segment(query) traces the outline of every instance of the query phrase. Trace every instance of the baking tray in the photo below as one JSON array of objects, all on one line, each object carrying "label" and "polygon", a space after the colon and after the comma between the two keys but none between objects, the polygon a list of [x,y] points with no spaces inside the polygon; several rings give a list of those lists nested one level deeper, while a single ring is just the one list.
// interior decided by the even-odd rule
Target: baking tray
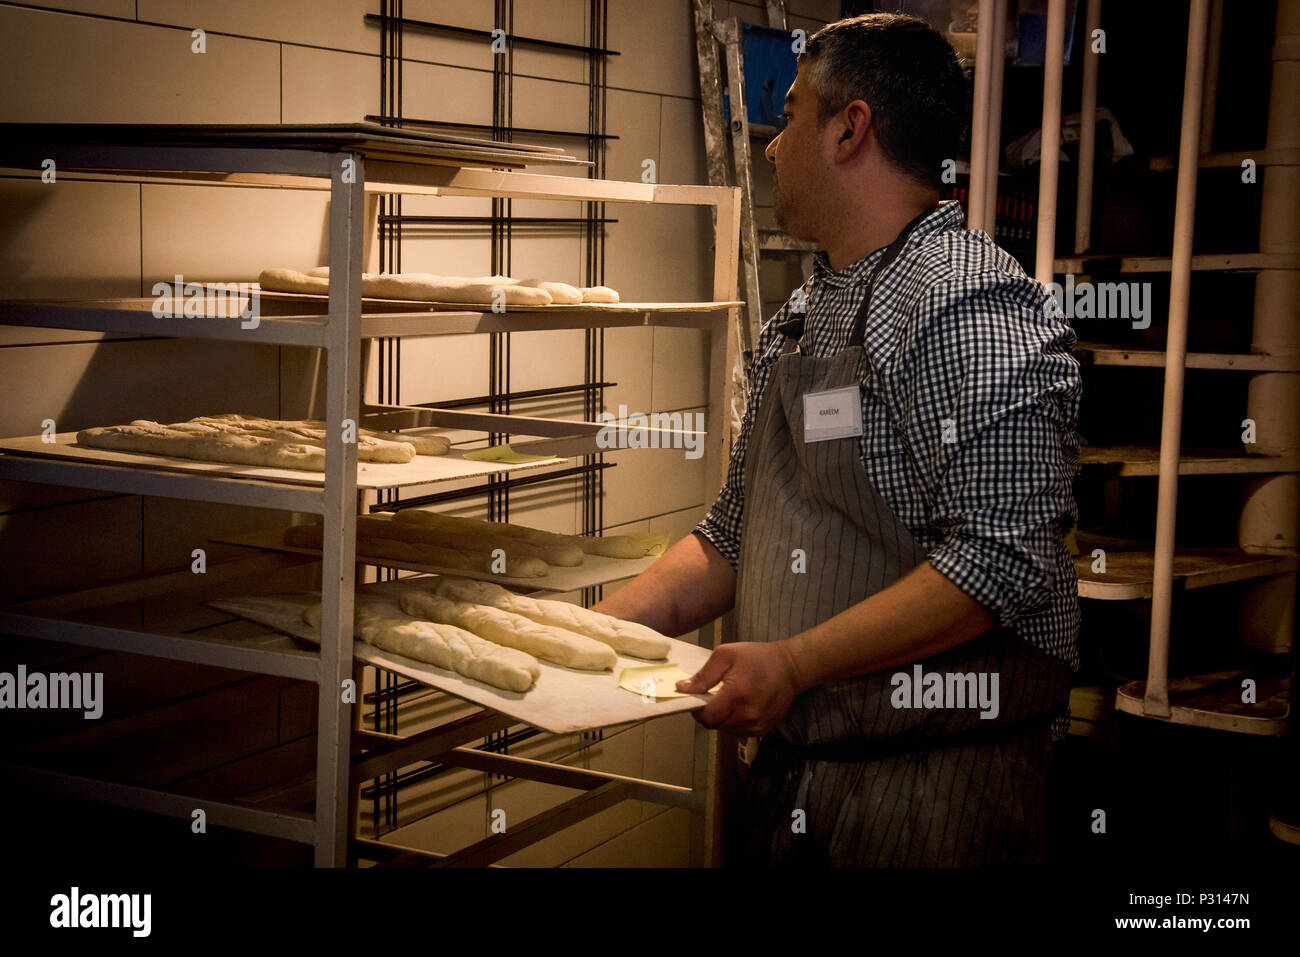
[{"label": "baking tray", "polygon": [[[292,469],[212,462],[159,455],[114,451],[77,445],[75,432],[57,433],[52,444],[39,435],[4,438],[0,440],[0,452],[109,465],[263,480],[317,487],[324,487],[324,473]],[[463,459],[461,452],[454,450],[442,456],[417,455],[411,462],[405,464],[358,462],[357,483],[359,488],[374,489],[423,485],[500,473],[562,464],[566,459],[549,456],[521,464],[508,464]]]},{"label": "baking tray", "polygon": [[[579,671],[539,660],[541,674],[533,688],[524,693],[510,692],[358,641],[353,643],[355,659],[390,671],[503,714],[523,723],[552,733],[569,733],[646,720],[698,709],[710,700],[708,695],[692,695],[646,703],[641,696],[617,687],[621,669],[664,663],[622,656],[612,672]],[[207,605],[318,646],[319,636],[301,619],[304,608],[320,599],[318,594],[303,593],[277,596],[254,596],[210,601]],[[709,649],[672,638],[668,661],[690,674],[698,670],[710,656]],[[395,599],[406,589],[427,587],[427,580],[403,579],[358,587],[357,593]]]},{"label": "baking tray", "polygon": [[[579,313],[632,314],[644,312],[711,312],[745,305],[740,300],[709,302],[625,302],[609,303],[587,302],[575,304],[554,303],[545,305],[508,304],[502,316],[518,313],[574,312]],[[418,312],[423,311],[492,312],[492,303],[460,303],[362,297],[362,313],[370,310]],[[330,300],[327,294],[293,292],[263,289],[255,282],[260,298],[317,304],[322,307],[322,315]],[[205,283],[205,287],[215,284]]]}]

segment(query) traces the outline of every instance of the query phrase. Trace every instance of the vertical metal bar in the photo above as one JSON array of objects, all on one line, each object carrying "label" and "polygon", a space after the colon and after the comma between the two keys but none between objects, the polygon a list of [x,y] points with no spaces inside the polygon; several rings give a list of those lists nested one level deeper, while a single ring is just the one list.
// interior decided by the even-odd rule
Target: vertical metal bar
[{"label": "vertical metal bar", "polygon": [[986,168],[988,161],[989,117],[994,32],[995,6],[992,2],[980,3],[977,15],[976,52],[971,130],[969,189],[967,216],[967,227],[971,229],[986,229],[985,206],[986,196],[982,187],[986,180]]},{"label": "vertical metal bar", "polygon": [[996,237],[998,174],[1000,164],[1001,118],[1004,65],[1005,26],[1007,15],[1007,0],[994,0],[994,14],[991,59],[989,63],[989,75],[990,79],[985,177],[983,187],[985,195],[984,207],[986,224],[985,229],[990,236]]},{"label": "vertical metal bar", "polygon": [[327,412],[324,529],[322,556],[322,617],[318,708],[316,826],[315,862],[317,866],[343,866],[346,862],[351,718],[351,705],[343,700],[344,681],[351,676],[357,481],[357,442],[344,442],[345,424],[355,430],[359,414],[361,290],[363,243],[364,157],[358,153],[340,153],[332,176],[329,233],[330,262],[329,319],[326,332]]},{"label": "vertical metal bar", "polygon": [[1039,196],[1035,269],[1035,278],[1043,284],[1051,284],[1054,274],[1054,247],[1056,231],[1064,49],[1065,0],[1049,0],[1046,33]]},{"label": "vertical metal bar", "polygon": [[1150,645],[1144,711],[1147,716],[1168,718],[1170,714],[1168,691],[1168,669],[1178,486],[1178,479],[1191,266],[1199,156],[1200,132],[1209,0],[1192,0],[1189,15],[1188,39],[1177,180],[1164,395],[1161,434]]},{"label": "vertical metal bar", "polygon": [[1086,24],[1082,54],[1084,58],[1080,131],[1079,169],[1076,196],[1076,223],[1074,252],[1082,253],[1091,247],[1091,223],[1093,203],[1097,91],[1100,54],[1093,52],[1093,33],[1100,28],[1102,0],[1087,0]]}]

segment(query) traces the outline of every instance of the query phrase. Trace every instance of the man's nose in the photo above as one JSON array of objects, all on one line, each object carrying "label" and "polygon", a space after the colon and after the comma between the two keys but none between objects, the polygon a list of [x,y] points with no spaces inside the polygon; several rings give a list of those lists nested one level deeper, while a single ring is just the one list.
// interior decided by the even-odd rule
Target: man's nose
[{"label": "man's nose", "polygon": [[770,162],[775,163],[776,146],[782,134],[779,133],[767,146],[764,153],[766,159]]}]

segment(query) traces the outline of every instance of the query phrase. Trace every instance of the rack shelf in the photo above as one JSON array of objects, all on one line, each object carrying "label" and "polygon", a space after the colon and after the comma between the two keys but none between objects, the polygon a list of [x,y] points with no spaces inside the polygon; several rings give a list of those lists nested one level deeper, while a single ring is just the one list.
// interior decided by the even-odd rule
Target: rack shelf
[{"label": "rack shelf", "polygon": [[[1180,550],[1174,554],[1173,575],[1176,586],[1186,590],[1292,572],[1300,566],[1300,559],[1291,555],[1269,555],[1251,554],[1226,549],[1222,550]],[[1075,556],[1074,561],[1079,582],[1079,597],[1106,600],[1150,599],[1153,593],[1154,551],[1113,551],[1106,554],[1106,571],[1103,575],[1092,572],[1093,557],[1089,554]]]},{"label": "rack shelf", "polygon": [[[1241,452],[1181,449],[1178,470],[1181,475],[1241,474],[1270,474],[1300,471],[1300,455],[1282,456],[1267,456],[1247,455]],[[1081,446],[1079,450],[1080,467],[1101,467],[1112,469],[1115,477],[1144,476],[1159,475],[1160,451],[1158,447],[1138,446]]]},{"label": "rack shelf", "polygon": [[[232,341],[320,347],[325,339],[327,296],[298,296],[265,292],[260,294],[263,311],[255,326],[245,329],[246,320],[222,316],[159,318],[151,314],[155,299],[146,297],[111,300],[56,301],[44,300],[0,300],[0,324],[21,326],[98,331],[153,336],[214,339]],[[360,338],[406,337],[654,325],[701,328],[743,303],[736,301],[693,303],[627,303],[568,306],[513,307],[502,314],[441,303],[442,308],[410,302],[364,299]],[[281,311],[292,304],[294,315],[266,315],[265,306]]]},{"label": "rack shelf", "polygon": [[[1251,704],[1242,702],[1242,680],[1250,675],[1245,671],[1228,671],[1218,673],[1168,679],[1168,685],[1171,723],[1249,734],[1277,736],[1285,731],[1290,711],[1291,679],[1272,677],[1258,679],[1257,700]],[[1119,711],[1145,717],[1144,703],[1147,681],[1134,681],[1117,688],[1116,706]]]},{"label": "rack shelf", "polygon": [[[1218,370],[1235,370],[1255,373],[1262,372],[1300,372],[1300,356],[1235,353],[1186,353],[1185,367],[1189,369]],[[1075,352],[1084,364],[1112,366],[1127,366],[1164,369],[1166,363],[1166,352],[1162,350],[1124,347],[1092,342],[1078,342]]]},{"label": "rack shelf", "polygon": [[[1056,274],[1087,274],[1096,262],[1117,268],[1118,272],[1126,274],[1147,273],[1170,273],[1173,259],[1168,256],[1150,256],[1119,254],[1090,254],[1054,259],[1053,269]],[[1249,253],[1195,255],[1191,257],[1191,270],[1196,271],[1249,272],[1267,270],[1300,268],[1300,261],[1289,255],[1253,252]]]},{"label": "rack shelf", "polygon": [[[167,594],[176,573],[0,608],[0,627],[11,634],[207,664],[313,682],[319,686],[315,743],[316,773],[300,790],[315,803],[312,817],[219,804],[216,823],[313,844],[316,864],[341,867],[349,857],[349,805],[359,776],[374,776],[482,737],[482,727],[462,728],[464,739],[418,735],[394,743],[352,728],[356,715],[336,689],[359,673],[352,634],[357,513],[367,491],[562,463],[556,452],[522,466],[469,462],[456,456],[428,457],[447,474],[428,474],[408,467],[356,462],[356,446],[342,443],[342,422],[417,417],[403,428],[449,421],[536,428],[566,455],[592,443],[593,424],[361,406],[363,338],[664,324],[709,331],[709,407],[725,422],[734,361],[739,189],[724,187],[662,185],[518,172],[527,164],[591,165],[555,150],[440,136],[368,125],[253,128],[0,124],[0,170],[27,178],[40,177],[43,160],[54,157],[61,179],[329,190],[328,297],[264,297],[255,327],[238,318],[169,319],[152,316],[153,299],[0,302],[0,324],[319,347],[325,357],[327,449],[324,474],[271,470],[68,448],[68,433],[51,445],[33,436],[0,441],[0,478],[321,514],[327,546],[320,552],[322,618],[319,651],[305,650],[274,630],[217,629],[185,634],[158,633],[60,617],[143,596]],[[409,303],[361,301],[361,281],[369,227],[363,204],[367,193],[496,197],[707,206],[716,211],[712,301],[697,303],[629,303],[510,311],[499,315],[458,306],[445,311]],[[709,733],[697,728],[694,745],[694,788],[683,789],[650,782],[582,780],[603,801],[631,797],[665,801],[692,810],[692,855],[701,862],[708,855]],[[166,814],[189,814],[194,798],[40,769],[6,765],[0,776],[50,790]],[[704,499],[721,487],[726,469],[723,427],[705,435]],[[502,773],[545,780],[559,772],[493,757]],[[307,564],[302,556],[276,553],[230,564]],[[477,847],[464,860],[490,860],[494,849]]]}]

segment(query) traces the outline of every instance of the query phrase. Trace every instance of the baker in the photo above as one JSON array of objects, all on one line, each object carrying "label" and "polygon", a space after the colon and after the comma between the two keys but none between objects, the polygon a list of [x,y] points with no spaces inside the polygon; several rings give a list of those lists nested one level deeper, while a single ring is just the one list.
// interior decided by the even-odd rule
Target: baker
[{"label": "baker", "polygon": [[[681,692],[721,688],[696,715],[705,726],[760,740],[740,807],[730,811],[729,863],[814,866],[972,866],[1039,863],[1044,859],[1045,784],[1050,748],[1068,728],[1068,681],[1077,664],[1077,581],[1063,537],[1077,513],[1072,491],[1081,382],[1072,329],[1047,306],[1048,293],[982,232],[965,230],[959,204],[939,201],[940,178],[961,147],[967,100],[960,62],[944,38],[916,18],[875,13],[829,24],[808,40],[786,100],[787,125],[765,151],[774,168],[774,214],[785,232],[817,244],[813,274],[762,329],[751,370],[749,398],[724,487],[702,523],[649,569],[596,607],[672,635],[689,632],[734,607],[738,641],[719,646]],[[932,676],[937,694],[896,693],[899,675]],[[948,692],[976,686],[997,691],[996,708]]]}]

